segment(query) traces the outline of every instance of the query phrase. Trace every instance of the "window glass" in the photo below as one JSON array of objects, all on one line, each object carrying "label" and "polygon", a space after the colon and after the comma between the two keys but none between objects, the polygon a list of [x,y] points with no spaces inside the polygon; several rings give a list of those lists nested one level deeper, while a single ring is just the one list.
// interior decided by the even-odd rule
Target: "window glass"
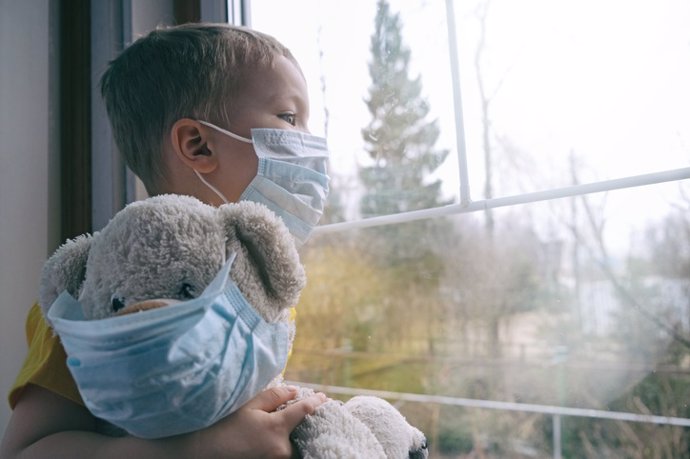
[{"label": "window glass", "polygon": [[[408,2],[405,10],[399,13],[400,41],[383,47],[381,54],[375,61],[371,50],[377,7],[376,2],[300,2],[298,7],[293,2],[252,2],[252,26],[275,35],[291,49],[300,63],[308,81],[311,101],[311,128],[314,133],[327,136],[332,153],[330,174],[333,179],[332,202],[340,205],[337,213],[333,205],[327,218],[329,222],[354,219],[442,205],[458,200],[458,178],[457,156],[454,152],[455,135],[448,50],[443,11],[428,4]],[[370,183],[381,183],[387,188],[378,192],[379,202],[360,207],[365,191],[360,185],[360,171],[364,169]],[[400,76],[399,84],[382,88],[387,78],[396,73]],[[380,73],[385,65],[377,86],[372,86],[371,71]],[[391,6],[390,15],[396,15],[400,5]],[[384,150],[400,149],[398,156]],[[397,49],[409,52],[408,57],[398,53]],[[381,126],[393,128],[387,132],[380,130]],[[419,140],[408,139],[416,132]],[[436,35],[429,30],[444,31]]]},{"label": "window glass", "polygon": [[[458,2],[389,0],[390,15],[397,15],[401,48],[410,54],[402,58],[395,43],[389,45],[383,58],[376,60],[371,49],[377,11],[376,2],[287,2],[263,0],[252,3],[252,25],[277,36],[292,49],[304,69],[312,96],[312,131],[328,135],[333,153],[334,189],[346,208],[335,218],[353,219],[400,210],[383,207],[363,212],[358,203],[363,192],[357,171],[376,162],[368,152],[384,149],[386,137],[362,131],[385,118],[373,116],[366,102],[372,101],[372,89],[379,89],[385,79],[374,84],[371,74],[373,64],[395,66],[401,79],[419,82],[418,96],[404,97],[406,87],[389,92],[387,104],[379,101],[381,111],[412,110],[410,125],[438,128],[438,136],[428,148],[444,161],[423,177],[425,185],[441,179],[440,192],[433,206],[459,200],[458,152],[464,147],[458,144],[453,86],[461,91],[464,141],[469,169],[469,184],[473,201],[689,166],[690,156],[690,60],[690,4],[682,0],[646,1],[573,2],[538,0],[517,3],[505,0]],[[455,30],[460,84],[454,85],[449,54],[449,25]],[[401,183],[391,185],[390,194],[410,193]],[[427,115],[415,118],[415,106],[426,105]],[[419,155],[417,145],[405,143],[409,156]],[[411,208],[429,205],[428,199],[410,203]],[[454,13],[449,22],[447,4]]]},{"label": "window glass", "polygon": [[[457,454],[489,448],[501,457],[510,457],[526,447],[538,457],[548,457],[554,446],[553,423],[558,420],[564,457],[598,457],[613,448],[614,457],[633,457],[638,440],[649,446],[650,452],[674,451],[669,457],[684,457],[689,439],[688,428],[569,415],[544,415],[560,409],[601,410],[612,415],[623,413],[690,418],[688,405],[690,346],[690,251],[689,188],[685,198],[673,199],[660,209],[641,204],[633,214],[608,213],[608,203],[636,200],[634,189],[496,209],[492,231],[484,215],[475,213],[314,236],[301,253],[309,281],[298,306],[296,344],[285,375],[288,380],[333,386],[417,394],[438,395],[453,398],[437,404],[433,397],[421,403],[402,403],[404,415],[429,435],[434,454]],[[678,183],[650,186],[649,192],[665,195],[678,191]],[[633,237],[621,241],[614,236],[623,229]],[[527,406],[538,406],[541,412],[529,412]],[[579,455],[588,446],[591,455]]]},{"label": "window glass", "polygon": [[[690,146],[690,4],[684,1],[468,1],[395,0],[372,2],[305,1],[298,3],[264,0],[251,4],[252,26],[276,36],[290,47],[303,68],[310,89],[312,132],[329,137],[333,189],[325,224],[351,220],[351,225],[327,225],[301,250],[310,280],[298,306],[297,336],[286,378],[305,384],[327,385],[329,393],[347,397],[360,389],[384,391],[410,420],[428,434],[433,457],[627,457],[687,457],[690,441],[689,377],[690,361],[690,185],[687,181]],[[358,220],[460,203],[460,178],[466,169],[471,201],[487,200],[487,209],[456,206],[457,214],[368,227]],[[585,194],[584,184],[673,170],[679,174],[661,177],[658,184],[639,186],[633,179],[608,191]],[[529,203],[529,193],[573,186],[572,196]],[[528,203],[492,208],[490,198],[522,196]],[[423,402],[409,394],[429,396]],[[454,48],[459,66],[452,67]]]},{"label": "window glass", "polygon": [[[483,155],[475,154],[486,147],[482,137],[486,124],[479,115],[486,112],[488,120],[488,138],[495,175],[495,196],[569,185],[574,181],[589,182],[687,166],[690,160],[690,90],[685,82],[690,75],[690,29],[684,26],[690,18],[690,4],[681,0],[627,2],[620,0],[602,2],[591,0],[577,2],[535,0],[526,2],[495,1],[489,2],[455,2],[466,113],[466,130],[471,170],[483,169]],[[473,176],[473,185],[478,191],[483,183],[480,174]]]}]

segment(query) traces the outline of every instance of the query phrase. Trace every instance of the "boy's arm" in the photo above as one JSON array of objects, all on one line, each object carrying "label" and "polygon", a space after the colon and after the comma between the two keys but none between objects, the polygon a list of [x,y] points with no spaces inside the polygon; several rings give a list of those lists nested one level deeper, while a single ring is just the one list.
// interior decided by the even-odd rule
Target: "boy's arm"
[{"label": "boy's arm", "polygon": [[0,459],[19,458],[125,458],[129,459],[158,457],[173,458],[211,458],[291,457],[292,449],[288,435],[302,420],[306,415],[312,413],[325,399],[322,393],[290,405],[282,411],[274,412],[276,408],[295,397],[296,392],[293,388],[279,387],[264,391],[237,411],[213,426],[199,432],[156,440],[146,440],[133,437],[106,437],[95,432],[95,419],[85,408],[38,386],[28,385],[14,410],[0,448]]}]

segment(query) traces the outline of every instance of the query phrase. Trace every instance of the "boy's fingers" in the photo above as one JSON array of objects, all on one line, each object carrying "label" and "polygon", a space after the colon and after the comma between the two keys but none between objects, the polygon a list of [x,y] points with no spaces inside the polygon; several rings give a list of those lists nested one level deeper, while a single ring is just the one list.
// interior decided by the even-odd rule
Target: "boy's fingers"
[{"label": "boy's fingers", "polygon": [[284,425],[291,431],[300,424],[307,414],[312,414],[316,409],[316,408],[326,401],[327,397],[322,393],[317,393],[290,405],[273,415],[280,416],[284,419]]},{"label": "boy's fingers", "polygon": [[268,412],[274,412],[278,407],[291,400],[297,395],[297,389],[293,386],[278,386],[266,390],[257,395],[254,399],[250,400],[245,406],[252,409],[257,409]]}]

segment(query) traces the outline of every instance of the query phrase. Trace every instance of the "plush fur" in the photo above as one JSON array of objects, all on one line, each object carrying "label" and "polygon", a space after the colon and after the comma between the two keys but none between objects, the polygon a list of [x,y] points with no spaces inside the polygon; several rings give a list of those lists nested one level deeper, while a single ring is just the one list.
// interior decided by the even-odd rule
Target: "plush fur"
[{"label": "plush fur", "polygon": [[[188,196],[163,195],[132,203],[116,215],[102,231],[74,239],[61,246],[45,264],[40,291],[40,304],[45,314],[60,293],[66,290],[81,302],[85,317],[96,320],[123,313],[158,307],[199,295],[215,276],[231,252],[237,254],[230,275],[250,304],[269,322],[289,321],[289,308],[296,305],[307,280],[293,240],[282,221],[263,205],[251,202],[233,203],[214,208]],[[426,457],[426,444],[421,432],[408,424],[396,409],[383,400],[370,397],[355,397],[346,404],[330,401],[321,406],[293,432],[293,440],[305,458],[395,458]],[[303,389],[302,396],[308,395],[309,390]]]},{"label": "plush fur", "polygon": [[39,301],[44,313],[62,291],[66,290],[81,302],[86,318],[99,319],[115,315],[114,303],[119,302],[125,307],[150,299],[185,300],[190,296],[198,296],[211,281],[231,251],[237,253],[231,276],[247,299],[267,321],[275,321],[284,316],[285,310],[295,305],[306,282],[306,277],[290,234],[282,222],[264,205],[246,201],[214,208],[188,196],[163,195],[132,203],[117,214],[102,231],[65,242],[44,265]]},{"label": "plush fur", "polygon": [[[422,432],[408,423],[399,411],[392,405],[381,398],[369,396],[356,396],[344,403],[334,400],[330,400],[320,406],[313,415],[308,416],[291,434],[291,439],[304,459],[425,459],[428,455],[426,439]],[[301,388],[300,399],[312,393],[311,389]]]}]

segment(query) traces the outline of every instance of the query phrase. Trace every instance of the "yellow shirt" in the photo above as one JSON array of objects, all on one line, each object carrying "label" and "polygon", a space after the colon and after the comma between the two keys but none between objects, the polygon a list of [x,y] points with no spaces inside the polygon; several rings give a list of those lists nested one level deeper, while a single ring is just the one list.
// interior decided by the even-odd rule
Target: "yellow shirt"
[{"label": "yellow shirt", "polygon": [[[29,347],[28,354],[11,390],[8,397],[11,408],[15,407],[25,387],[29,384],[40,386],[79,404],[84,405],[75,383],[66,365],[66,354],[58,338],[45,320],[38,304],[34,304],[27,315],[26,330],[27,342]],[[290,312],[290,320],[294,323],[296,311],[293,307]],[[290,348],[288,356],[292,353]]]},{"label": "yellow shirt", "polygon": [[28,354],[12,388],[8,396],[10,407],[14,408],[27,385],[32,384],[43,387],[76,403],[84,405],[75,383],[66,365],[66,354],[58,338],[45,320],[38,304],[34,304],[28,314],[26,322],[26,332],[28,347]]}]

